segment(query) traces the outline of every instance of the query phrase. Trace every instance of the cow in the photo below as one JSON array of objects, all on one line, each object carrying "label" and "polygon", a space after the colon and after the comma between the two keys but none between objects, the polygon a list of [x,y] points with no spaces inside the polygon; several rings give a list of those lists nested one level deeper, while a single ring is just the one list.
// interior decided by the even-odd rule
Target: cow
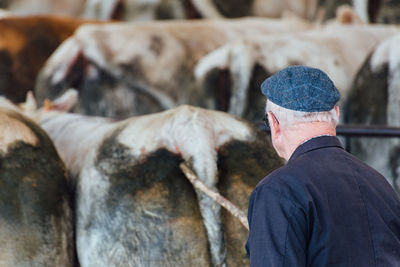
[{"label": "cow", "polygon": [[12,16],[12,13],[10,11],[3,9],[0,8],[0,18],[11,16]]},{"label": "cow", "polygon": [[[253,121],[262,117],[264,102],[259,93],[260,84],[264,79],[282,69],[291,65],[307,65],[324,70],[332,78],[342,95],[341,106],[346,99],[353,80],[360,67],[368,56],[381,41],[399,32],[398,27],[383,25],[349,24],[342,24],[334,22],[321,27],[308,31],[283,35],[275,35],[232,42],[225,45],[208,54],[199,61],[194,70],[196,79],[204,91],[221,92],[230,92],[223,102],[229,104],[226,108],[229,112]],[[343,14],[344,18],[348,16]]]},{"label": "cow", "polygon": [[31,16],[23,17],[7,16],[0,19],[0,94],[6,97],[16,103],[23,102],[28,91],[33,90],[37,74],[44,63],[54,50],[68,37],[72,34],[78,26],[86,22],[95,22],[92,20],[85,20],[72,18],[51,16]]},{"label": "cow", "polygon": [[[379,125],[396,127],[400,127],[400,55],[398,47],[400,46],[400,34],[387,39],[378,46],[368,58],[358,73],[352,85],[346,105],[346,115],[345,122],[351,124]],[[398,138],[351,138],[349,142],[349,150],[363,160],[383,174],[394,187],[400,194],[400,185],[399,181],[400,167],[399,157],[400,147],[400,143]]]},{"label": "cow", "polygon": [[47,98],[53,99],[70,87],[77,88],[80,92],[79,111],[84,114],[89,114],[120,118],[161,111],[184,103],[211,108],[216,108],[214,103],[213,92],[204,92],[195,84],[193,71],[196,64],[203,56],[229,41],[241,38],[250,39],[258,35],[265,35],[290,31],[301,31],[311,28],[310,23],[294,18],[284,20],[253,18],[245,19],[181,21],[169,21],[146,23],[119,23],[99,25],[92,25],[86,24],[79,28],[72,37],[66,40],[53,54],[46,63],[38,76],[35,93],[40,102]]},{"label": "cow", "polygon": [[190,0],[166,0],[146,1],[146,2],[134,0],[112,0],[108,1],[88,0],[85,5],[82,16],[86,18],[105,20],[136,21],[146,21],[172,19],[194,19],[202,17]]},{"label": "cow", "polygon": [[[74,74],[74,68],[85,69],[85,73],[77,79],[81,84],[74,83],[81,92],[79,108],[75,111],[85,114],[113,117],[125,117],[161,111],[183,104],[187,104],[225,111],[253,121],[260,118],[264,103],[259,93],[260,82],[271,74],[289,65],[298,64],[314,65],[327,71],[342,90],[344,98],[354,75],[367,56],[380,41],[398,31],[396,27],[377,25],[344,25],[334,22],[313,30],[284,34],[258,34],[265,37],[256,37],[261,21],[270,24],[272,20],[258,19],[246,20],[239,19],[231,21],[204,21],[196,23],[166,23],[146,24],[128,27],[129,24],[109,26],[83,26],[57,50],[40,73],[35,92],[40,101],[47,97],[53,98],[71,86],[69,71]],[[240,22],[236,29],[249,29],[239,34],[233,33],[227,26],[232,27]],[[205,33],[206,25],[216,25]],[[193,34],[184,34],[185,26]],[[82,58],[75,65],[77,54]],[[234,40],[227,35],[238,36]],[[288,22],[282,21],[281,28]],[[82,62],[88,63],[82,66]]]},{"label": "cow", "polygon": [[77,253],[81,266],[241,266],[249,265],[244,248],[248,233],[235,217],[230,215],[207,196],[193,188],[178,167],[184,161],[208,187],[218,191],[241,209],[246,211],[250,194],[253,188],[263,176],[283,164],[273,150],[271,143],[265,140],[266,135],[253,125],[226,113],[185,105],[159,113],[134,117],[120,121],[102,117],[93,117],[57,111],[58,107],[68,108],[69,99],[74,98],[73,91],[68,91],[56,104],[46,105],[32,117],[45,129],[52,139],[66,165],[75,186]]},{"label": "cow", "polygon": [[393,21],[398,7],[394,0],[387,0],[386,2],[381,0],[268,0],[254,0],[250,1],[238,0],[158,0],[145,2],[136,0],[111,0],[107,1],[95,0],[87,0],[82,17],[105,20],[145,21],[161,19],[191,19],[204,18],[208,19],[223,18],[234,18],[248,16],[253,16],[274,18],[278,18],[290,13],[302,18],[312,21],[320,19],[324,21],[334,18],[339,7],[343,5],[348,5],[352,6],[363,21],[375,23],[375,22],[386,23]]},{"label": "cow", "polygon": [[400,5],[399,1],[393,0],[375,0],[376,3],[377,1],[376,8],[376,12],[375,19],[376,17],[376,22],[382,23],[393,24],[399,24],[400,22]]},{"label": "cow", "polygon": [[302,18],[311,20],[315,17],[317,9],[318,0],[255,0],[251,1],[237,0],[158,0],[145,2],[136,0],[112,0],[108,1],[92,0],[88,0],[85,5],[83,17],[107,20],[111,19],[129,21],[145,21],[161,19],[193,19],[204,18],[208,19],[225,18],[235,18],[239,17],[252,16],[276,18],[283,16],[285,12],[290,12]]},{"label": "cow", "polygon": [[49,15],[64,16],[75,17],[79,16],[82,12],[86,0],[72,0],[64,1],[60,0],[56,1],[48,0],[0,0],[0,8],[8,10],[17,16],[38,15]]},{"label": "cow", "polygon": [[382,0],[320,0],[318,4],[319,8],[323,10],[323,20],[327,20],[335,17],[337,10],[340,6],[347,5],[352,6],[357,14],[361,18],[363,22],[368,23],[377,23],[375,22],[383,23],[379,18],[381,12]]},{"label": "cow", "polygon": [[357,13],[362,17],[365,22],[377,23],[394,24],[400,24],[400,5],[399,1],[393,0],[352,0],[352,3]]},{"label": "cow", "polygon": [[0,97],[0,233],[0,266],[6,267],[23,266],[74,266],[73,218],[72,214],[70,192],[68,187],[65,167],[48,135],[35,123],[14,109],[10,101]]}]

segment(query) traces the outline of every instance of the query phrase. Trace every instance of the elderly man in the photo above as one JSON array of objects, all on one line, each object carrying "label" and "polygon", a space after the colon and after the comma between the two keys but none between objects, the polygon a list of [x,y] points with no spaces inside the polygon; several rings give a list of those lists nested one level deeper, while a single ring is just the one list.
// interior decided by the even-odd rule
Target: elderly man
[{"label": "elderly man", "polygon": [[376,171],[345,151],[335,135],[340,109],[335,105],[340,98],[339,92],[327,75],[320,70],[303,66],[294,66],[285,69],[264,81],[261,87],[263,94],[268,97],[266,109],[271,130],[272,143],[278,154],[287,160],[286,164],[263,179],[257,186],[251,195],[248,213],[250,232],[246,247],[250,260],[251,266],[350,266],[400,266],[400,200],[385,178]]}]

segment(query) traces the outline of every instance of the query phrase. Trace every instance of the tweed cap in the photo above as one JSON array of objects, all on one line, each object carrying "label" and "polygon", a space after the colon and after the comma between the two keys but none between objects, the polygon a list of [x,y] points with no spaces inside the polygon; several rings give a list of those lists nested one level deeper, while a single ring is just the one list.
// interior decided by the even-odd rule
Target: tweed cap
[{"label": "tweed cap", "polygon": [[340,99],[340,93],[326,73],[318,69],[304,66],[290,66],[278,72],[264,81],[261,86],[262,93],[272,102],[282,107],[293,110],[307,112],[318,112],[331,110]]}]

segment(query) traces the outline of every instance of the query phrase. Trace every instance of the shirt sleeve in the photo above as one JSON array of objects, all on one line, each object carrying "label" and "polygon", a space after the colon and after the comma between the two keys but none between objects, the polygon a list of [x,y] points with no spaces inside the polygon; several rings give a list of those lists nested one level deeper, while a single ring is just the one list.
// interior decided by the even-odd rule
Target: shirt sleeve
[{"label": "shirt sleeve", "polygon": [[306,251],[307,221],[303,210],[287,197],[278,191],[265,185],[255,188],[250,199],[248,213],[248,218],[250,229],[249,237],[246,246],[247,253],[250,259],[250,267],[262,266],[272,266],[276,267],[285,266],[306,266]]}]

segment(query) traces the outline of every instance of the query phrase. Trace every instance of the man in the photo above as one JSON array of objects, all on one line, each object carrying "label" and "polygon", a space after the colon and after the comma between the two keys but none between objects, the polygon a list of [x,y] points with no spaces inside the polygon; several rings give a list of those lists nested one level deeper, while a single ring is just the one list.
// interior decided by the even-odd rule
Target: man
[{"label": "man", "polygon": [[251,266],[318,266],[346,266],[357,267],[380,266],[400,266],[400,200],[385,178],[376,171],[345,151],[335,135],[340,109],[335,105],[341,96],[333,83],[325,73],[317,69],[303,66],[293,66],[285,69],[265,80],[261,87],[263,94],[268,97],[266,109],[270,125],[272,142],[275,149],[280,156],[287,160],[286,164],[263,179],[257,186],[251,195],[248,213],[250,232],[246,247],[250,260]]}]

